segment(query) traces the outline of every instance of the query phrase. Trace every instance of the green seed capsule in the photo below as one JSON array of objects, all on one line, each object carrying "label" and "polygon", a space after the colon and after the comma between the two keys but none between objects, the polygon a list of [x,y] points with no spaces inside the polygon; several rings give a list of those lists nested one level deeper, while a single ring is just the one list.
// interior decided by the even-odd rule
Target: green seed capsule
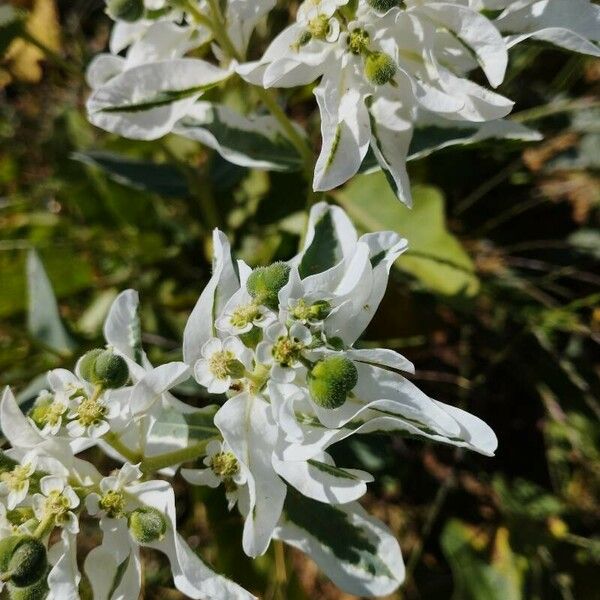
[{"label": "green seed capsule", "polygon": [[97,348],[86,352],[79,362],[79,370],[82,378],[90,382],[95,382],[95,364],[98,357],[100,355],[104,352],[104,348]]},{"label": "green seed capsule", "polygon": [[24,587],[17,587],[11,584],[8,585],[9,596],[10,600],[43,600],[47,597],[49,590],[47,582],[47,572],[45,576],[36,583],[30,586]]},{"label": "green seed capsule", "polygon": [[17,588],[32,586],[45,576],[48,565],[46,547],[36,538],[24,535],[14,535],[0,541],[0,569],[3,580],[11,582]]},{"label": "green seed capsule", "polygon": [[125,359],[111,350],[107,349],[94,349],[84,355],[79,364],[79,371],[84,379],[96,385],[99,385],[107,389],[112,389],[121,387],[126,384],[129,378],[129,370]]},{"label": "green seed capsule", "polygon": [[95,364],[95,374],[97,378],[97,383],[101,384],[104,388],[108,388],[112,389],[121,387],[125,385],[129,378],[129,370],[126,362],[124,358],[110,350],[104,350],[97,358]]},{"label": "green seed capsule", "polygon": [[260,267],[253,270],[247,281],[247,289],[250,295],[258,302],[276,310],[278,306],[278,292],[285,286],[289,278],[290,266],[282,262],[277,262],[267,267]]},{"label": "green seed capsule", "polygon": [[143,0],[108,0],[107,5],[107,12],[114,20],[121,20],[129,22],[134,22],[140,19],[144,13],[144,4]]},{"label": "green seed capsule", "polygon": [[129,516],[128,523],[130,532],[139,543],[146,544],[161,540],[165,536],[167,525],[164,515],[156,509],[151,507],[135,509]]},{"label": "green seed capsule", "polygon": [[384,85],[392,81],[396,73],[397,67],[393,60],[388,54],[381,52],[372,52],[367,57],[365,61],[365,75],[369,81],[375,85]]},{"label": "green seed capsule", "polygon": [[349,393],[356,385],[358,378],[358,372],[352,361],[343,356],[331,356],[317,362],[310,371],[308,378],[308,388],[314,402],[323,408],[334,409],[343,405]]}]

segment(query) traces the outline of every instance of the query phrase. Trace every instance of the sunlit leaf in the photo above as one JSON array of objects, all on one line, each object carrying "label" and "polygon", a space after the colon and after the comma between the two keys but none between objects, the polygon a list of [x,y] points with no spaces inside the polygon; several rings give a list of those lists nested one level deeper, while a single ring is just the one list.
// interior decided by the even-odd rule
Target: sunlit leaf
[{"label": "sunlit leaf", "polygon": [[438,189],[430,186],[417,186],[413,189],[414,207],[410,210],[398,201],[381,172],[355,177],[350,184],[334,195],[361,228],[368,231],[393,230],[409,240],[409,248],[396,262],[397,267],[419,279],[427,288],[444,295],[465,294],[469,296],[476,294],[479,288],[479,282],[472,261],[457,238],[448,231],[444,213],[444,197]]}]

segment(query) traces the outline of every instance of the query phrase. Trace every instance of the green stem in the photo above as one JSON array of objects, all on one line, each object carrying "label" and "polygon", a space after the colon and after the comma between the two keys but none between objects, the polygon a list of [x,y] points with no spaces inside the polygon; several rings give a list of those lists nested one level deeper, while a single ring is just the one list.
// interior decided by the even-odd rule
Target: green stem
[{"label": "green stem", "polygon": [[[314,157],[313,152],[308,142],[298,131],[278,102],[272,90],[267,89],[257,86],[253,86],[260,99],[280,125],[300,155],[305,165],[305,173],[309,182],[311,182],[314,165]],[[207,0],[213,16],[211,22],[214,35],[221,46],[230,56],[238,61],[243,61],[243,57],[236,49],[227,32],[224,18],[219,6],[218,0]],[[309,198],[310,204],[314,202],[312,189]]]},{"label": "green stem", "polygon": [[133,452],[126,446],[122,442],[117,434],[109,432],[101,439],[105,442],[120,454],[133,464],[137,464],[141,461],[141,457],[138,453]]},{"label": "green stem", "polygon": [[58,54],[33,36],[33,35],[26,30],[20,33],[20,37],[27,42],[41,50],[45,57],[56,65],[69,73],[80,77],[82,72],[81,68],[64,59]]},{"label": "green stem", "polygon": [[188,447],[146,458],[141,463],[140,469],[146,473],[157,471],[177,464],[190,461],[203,456],[206,452],[206,447],[208,440]]},{"label": "green stem", "polygon": [[48,515],[41,521],[33,533],[33,537],[40,539],[44,537],[54,528],[55,524],[55,519],[54,515]]}]

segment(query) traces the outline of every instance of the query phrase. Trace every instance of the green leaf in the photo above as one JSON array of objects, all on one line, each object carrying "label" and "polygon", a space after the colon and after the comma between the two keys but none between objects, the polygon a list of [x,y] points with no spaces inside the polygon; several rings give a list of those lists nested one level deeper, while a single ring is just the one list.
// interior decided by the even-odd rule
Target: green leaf
[{"label": "green leaf", "polygon": [[355,177],[349,185],[334,195],[360,227],[368,231],[393,230],[408,238],[409,248],[396,262],[397,267],[419,279],[426,287],[437,293],[444,295],[464,294],[470,297],[479,291],[479,283],[473,263],[458,239],[447,230],[444,212],[444,197],[438,189],[430,186],[416,186],[413,190],[414,208],[408,209],[397,200],[382,172]]},{"label": "green leaf", "polygon": [[103,172],[112,180],[120,184],[140,190],[158,194],[164,197],[173,197],[184,198],[190,196],[190,192],[184,176],[177,168],[167,164],[159,164],[148,161],[137,160],[113,153],[102,151],[75,152],[70,157],[75,160],[99,169]]},{"label": "green leaf", "polygon": [[60,353],[69,353],[76,348],[76,344],[65,328],[60,317],[57,302],[52,287],[40,258],[35,250],[30,250],[27,261],[28,301],[28,330],[31,336],[46,346]]},{"label": "green leaf", "polygon": [[304,163],[293,145],[281,131],[277,121],[269,116],[257,116],[249,118],[236,113],[225,106],[204,102],[197,102],[186,117],[180,120],[173,129],[174,133],[196,140],[217,151],[227,160],[239,166],[278,171],[300,171]]},{"label": "green leaf", "polygon": [[477,549],[488,544],[479,531],[457,520],[451,520],[445,527],[440,540],[442,548],[452,568],[455,588],[453,598],[457,600],[520,600],[522,596],[523,579],[522,570],[522,561],[513,554],[508,542],[508,530],[501,528],[497,531],[494,541],[491,564],[483,558],[487,555]]},{"label": "green leaf", "polygon": [[346,592],[360,596],[381,596],[392,593],[404,579],[404,568],[398,543],[383,524],[366,513],[357,502],[334,506],[309,499],[290,488],[287,495],[281,524],[276,533],[278,538],[306,552],[335,583]]},{"label": "green leaf", "polygon": [[[432,115],[427,115],[427,119],[432,122],[423,122],[415,128],[408,152],[407,161],[418,160],[445,148],[459,145],[463,146],[475,144],[490,139],[502,139],[520,141],[535,141],[540,140],[542,136],[537,132],[519,123],[501,119],[485,123],[460,123],[443,119]],[[369,151],[360,168],[360,173],[370,173],[380,168],[373,152]]]}]

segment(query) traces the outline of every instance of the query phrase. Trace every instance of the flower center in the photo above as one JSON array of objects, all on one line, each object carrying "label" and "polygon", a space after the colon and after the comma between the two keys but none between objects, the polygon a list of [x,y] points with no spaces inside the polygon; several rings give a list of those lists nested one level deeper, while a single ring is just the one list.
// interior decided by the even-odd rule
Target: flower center
[{"label": "flower center", "polygon": [[107,407],[92,398],[88,398],[83,400],[77,409],[77,419],[84,427],[99,423],[105,415],[107,411]]},{"label": "flower center", "polygon": [[242,328],[251,323],[260,316],[260,312],[258,306],[251,302],[250,304],[237,307],[232,313],[230,319],[231,324],[235,327]]},{"label": "flower center", "polygon": [[45,512],[48,516],[53,514],[57,520],[60,520],[68,511],[70,507],[68,498],[58,491],[52,491],[45,500]]},{"label": "flower center", "polygon": [[349,33],[347,40],[347,45],[350,52],[356,55],[360,55],[368,50],[370,39],[368,32],[363,29],[356,29]]},{"label": "flower center", "polygon": [[106,511],[107,516],[110,518],[117,518],[123,516],[125,501],[123,493],[119,491],[109,490],[100,498],[99,504],[102,509]]},{"label": "flower center", "polygon": [[214,455],[211,460],[211,468],[216,475],[224,479],[230,479],[238,472],[239,468],[238,462],[234,454],[230,452],[221,452]]},{"label": "flower center", "polygon": [[311,308],[309,304],[303,299],[299,299],[294,305],[291,310],[291,314],[294,319],[300,320],[304,321],[309,319],[311,315]]},{"label": "flower center", "polygon": [[31,464],[26,464],[24,465],[18,465],[14,467],[12,471],[2,473],[0,476],[1,481],[5,483],[10,490],[20,491],[26,485],[29,479],[29,475],[31,468]]},{"label": "flower center", "polygon": [[329,30],[329,19],[324,15],[318,15],[317,17],[311,20],[308,24],[307,29],[309,34],[313,37],[317,39],[325,39]]},{"label": "flower center", "polygon": [[302,344],[291,339],[289,337],[281,336],[273,345],[272,353],[274,360],[282,366],[287,367],[292,366],[300,357],[301,353],[304,348]]},{"label": "flower center", "polygon": [[223,350],[225,351],[214,352],[208,361],[209,369],[213,376],[218,379],[224,379],[229,376],[233,377],[237,379],[242,377],[245,370],[244,366],[240,361],[236,359],[235,354],[229,350]]}]

